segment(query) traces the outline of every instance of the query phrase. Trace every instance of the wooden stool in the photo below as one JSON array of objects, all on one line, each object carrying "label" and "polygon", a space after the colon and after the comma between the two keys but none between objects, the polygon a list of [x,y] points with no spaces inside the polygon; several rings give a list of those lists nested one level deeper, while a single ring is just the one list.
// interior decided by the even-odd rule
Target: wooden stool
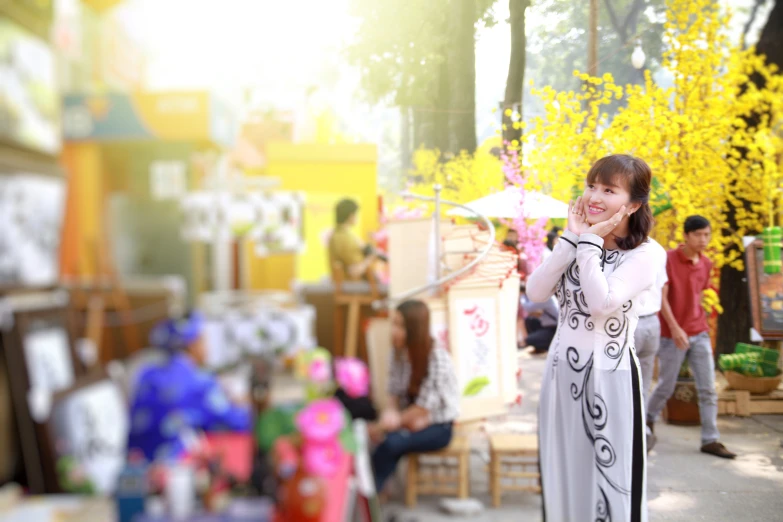
[{"label": "wooden stool", "polygon": [[[469,466],[470,446],[467,438],[459,435],[454,435],[448,447],[439,451],[408,455],[405,501],[407,507],[415,507],[419,495],[433,495],[454,496],[462,499],[469,497]],[[428,458],[436,458],[441,461],[436,465],[420,461],[421,457]],[[456,465],[448,461],[456,459]]]},{"label": "wooden stool", "polygon": [[[490,491],[494,508],[500,506],[502,493],[510,491],[524,491],[541,493],[541,488],[539,484],[540,477],[538,457],[538,442],[537,435],[504,434],[497,434],[489,436],[491,457],[490,466]],[[503,484],[503,479],[509,480],[512,484]],[[516,483],[520,479],[529,483],[521,484]],[[521,467],[522,471],[513,470],[517,466]],[[535,470],[526,470],[531,467]]]},{"label": "wooden stool", "polygon": [[[361,328],[360,321],[360,313],[363,306],[371,309],[373,303],[381,298],[377,283],[371,266],[368,267],[364,280],[368,283],[368,292],[362,293],[344,292],[344,286],[346,282],[345,273],[339,262],[331,261],[332,280],[334,285],[334,298],[335,344],[333,350],[333,356],[358,357],[358,336]],[[346,311],[347,313],[347,325],[346,322]]]}]

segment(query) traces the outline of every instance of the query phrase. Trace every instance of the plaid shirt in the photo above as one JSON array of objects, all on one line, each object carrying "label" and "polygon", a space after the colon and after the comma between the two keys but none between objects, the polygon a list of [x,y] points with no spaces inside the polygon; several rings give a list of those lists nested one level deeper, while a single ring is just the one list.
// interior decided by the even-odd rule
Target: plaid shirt
[{"label": "plaid shirt", "polygon": [[[438,348],[432,348],[429,358],[427,375],[422,382],[418,396],[412,403],[429,411],[432,424],[446,423],[455,421],[459,415],[459,402],[460,398],[455,370],[449,353],[445,350]],[[398,359],[393,354],[390,369],[389,393],[399,398],[401,410],[410,405],[411,401],[408,395],[408,388],[411,376],[411,366],[407,359]]]}]

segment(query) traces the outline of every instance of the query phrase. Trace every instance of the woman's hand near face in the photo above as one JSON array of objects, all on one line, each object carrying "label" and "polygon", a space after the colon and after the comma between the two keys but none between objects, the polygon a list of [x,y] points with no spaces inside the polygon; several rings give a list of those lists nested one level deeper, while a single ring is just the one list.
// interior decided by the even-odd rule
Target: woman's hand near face
[{"label": "woman's hand near face", "polygon": [[605,221],[597,223],[589,227],[587,233],[598,235],[600,237],[604,238],[610,233],[619,225],[626,214],[626,207],[624,204],[617,213],[609,219]]},{"label": "woman's hand near face", "polygon": [[569,203],[569,208],[567,229],[577,235],[580,235],[587,232],[590,227],[586,220],[586,215],[585,206],[583,202],[583,197],[579,196],[576,200]]}]

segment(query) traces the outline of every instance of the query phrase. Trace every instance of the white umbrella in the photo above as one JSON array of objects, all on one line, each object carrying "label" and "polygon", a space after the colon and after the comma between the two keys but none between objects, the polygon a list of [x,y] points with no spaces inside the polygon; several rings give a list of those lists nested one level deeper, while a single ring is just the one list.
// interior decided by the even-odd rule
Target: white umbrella
[{"label": "white umbrella", "polygon": [[[518,187],[511,187],[504,190],[483,197],[465,204],[471,209],[488,218],[516,218],[520,213],[524,213],[525,217],[529,219],[538,219],[543,217],[552,218],[568,218],[568,205],[552,197],[539,192],[531,191],[525,193],[524,203],[522,203],[522,196]],[[463,208],[456,207],[447,212],[447,216],[476,217],[471,212]]]}]

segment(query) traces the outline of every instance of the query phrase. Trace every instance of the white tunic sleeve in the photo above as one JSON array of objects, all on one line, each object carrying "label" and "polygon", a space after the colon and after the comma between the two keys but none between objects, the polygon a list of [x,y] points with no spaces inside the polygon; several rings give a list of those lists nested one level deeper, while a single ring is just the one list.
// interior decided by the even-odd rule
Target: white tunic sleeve
[{"label": "white tunic sleeve", "polygon": [[545,259],[542,263],[527,279],[525,292],[531,302],[545,302],[554,294],[558,282],[568,266],[575,260],[579,236],[567,230],[562,234],[551,255]]},{"label": "white tunic sleeve", "polygon": [[635,249],[628,252],[609,276],[604,275],[601,264],[603,253],[603,238],[593,234],[582,234],[579,239],[576,255],[581,286],[591,315],[595,317],[602,317],[612,314],[624,304],[655,284],[659,268],[664,261],[665,253],[662,247],[654,241],[647,241]]}]

